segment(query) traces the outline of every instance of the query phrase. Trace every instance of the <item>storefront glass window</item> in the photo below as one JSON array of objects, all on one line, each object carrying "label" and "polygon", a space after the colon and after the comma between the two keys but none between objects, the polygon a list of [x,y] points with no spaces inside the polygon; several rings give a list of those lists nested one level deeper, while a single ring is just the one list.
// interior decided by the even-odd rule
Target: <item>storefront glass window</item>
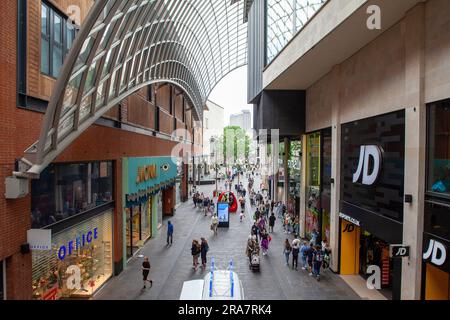
[{"label": "storefront glass window", "polygon": [[46,251],[32,251],[32,280],[33,298],[41,300],[52,300],[72,298],[84,298],[89,297],[107,281],[112,275],[112,210],[105,212],[68,229],[52,235],[52,250]]},{"label": "storefront glass window", "polygon": [[126,235],[127,257],[129,258],[133,256],[137,251],[140,248],[144,245],[146,240],[148,240],[151,236],[151,232],[152,224],[151,226],[152,216],[152,201],[150,197],[147,202],[143,202],[142,204],[133,206],[130,208],[126,208],[125,212],[126,216]]},{"label": "storefront glass window", "polygon": [[307,135],[307,153],[306,176],[306,190],[307,194],[306,203],[306,235],[311,238],[313,230],[318,231],[319,226],[320,202],[320,132],[318,132]]},{"label": "storefront glass window", "polygon": [[428,164],[428,181],[427,185],[428,191],[437,194],[442,194],[450,196],[450,100],[446,100],[446,101],[435,103],[430,106],[428,110],[429,114],[428,119],[429,123],[428,128],[429,145]]},{"label": "storefront glass window", "polygon": [[321,163],[322,167],[321,186],[321,196],[322,218],[322,239],[329,243],[330,239],[330,222],[331,200],[331,172],[332,160],[331,147],[332,141],[330,132],[324,132],[322,140],[322,156]]},{"label": "storefront glass window", "polygon": [[32,212],[31,216],[32,222],[32,228],[41,228],[71,217],[75,215],[89,210],[113,200],[113,169],[112,162],[94,162],[92,163],[64,164],[52,164],[42,172],[40,179],[32,181]]},{"label": "storefront glass window", "polygon": [[301,153],[301,141],[290,141],[290,151],[288,163],[289,173],[289,187],[288,212],[290,207],[292,212],[292,213],[299,214],[299,209],[300,187]]}]

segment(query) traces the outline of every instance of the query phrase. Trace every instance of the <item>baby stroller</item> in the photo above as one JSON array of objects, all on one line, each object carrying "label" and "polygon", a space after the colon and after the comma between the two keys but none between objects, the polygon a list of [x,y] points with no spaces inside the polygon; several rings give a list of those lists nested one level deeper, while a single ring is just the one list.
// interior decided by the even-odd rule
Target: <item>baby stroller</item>
[{"label": "baby stroller", "polygon": [[259,250],[253,250],[251,254],[250,269],[253,271],[260,271],[260,263]]}]

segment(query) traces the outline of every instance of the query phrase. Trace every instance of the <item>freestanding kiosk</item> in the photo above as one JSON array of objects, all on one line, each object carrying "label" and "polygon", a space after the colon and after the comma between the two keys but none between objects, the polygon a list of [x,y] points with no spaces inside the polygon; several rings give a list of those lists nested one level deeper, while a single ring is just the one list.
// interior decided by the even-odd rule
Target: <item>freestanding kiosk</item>
[{"label": "freestanding kiosk", "polygon": [[229,203],[225,202],[218,202],[217,205],[217,214],[219,221],[218,227],[227,228],[229,227]]}]

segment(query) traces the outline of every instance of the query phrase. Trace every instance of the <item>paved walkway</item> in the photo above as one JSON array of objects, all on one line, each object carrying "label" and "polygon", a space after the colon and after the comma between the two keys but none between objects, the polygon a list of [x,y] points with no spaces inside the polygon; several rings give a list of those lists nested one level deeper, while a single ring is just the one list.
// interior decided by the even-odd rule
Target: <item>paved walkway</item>
[{"label": "paved walkway", "polygon": [[[94,299],[146,300],[161,299],[179,299],[184,280],[202,279],[209,269],[210,258],[214,257],[217,268],[226,268],[230,260],[233,260],[234,268],[243,283],[245,298],[253,300],[280,300],[291,299],[295,300],[326,299],[361,299],[339,276],[328,271],[323,274],[319,283],[305,271],[292,269],[286,266],[282,249],[283,242],[286,238],[279,220],[277,219],[268,256],[261,256],[261,273],[255,273],[248,269],[248,259],[245,254],[246,242],[252,225],[249,201],[247,201],[247,210],[245,222],[239,222],[239,214],[230,214],[230,229],[220,229],[217,237],[213,236],[210,230],[210,218],[203,215],[198,209],[194,209],[191,200],[179,206],[174,217],[170,219],[174,225],[174,244],[167,248],[166,242],[167,218],[158,234],[143,247],[140,253],[149,257],[152,267],[150,275],[154,282],[153,287],[142,290],[142,282],[141,269],[142,258],[136,257],[130,261],[126,269],[117,277],[110,280]],[[210,248],[208,255],[208,266],[205,272],[200,268],[195,272],[192,267],[192,257],[190,251],[192,239],[199,239],[204,236],[208,241]],[[214,185],[198,186],[199,191],[211,196]]]}]

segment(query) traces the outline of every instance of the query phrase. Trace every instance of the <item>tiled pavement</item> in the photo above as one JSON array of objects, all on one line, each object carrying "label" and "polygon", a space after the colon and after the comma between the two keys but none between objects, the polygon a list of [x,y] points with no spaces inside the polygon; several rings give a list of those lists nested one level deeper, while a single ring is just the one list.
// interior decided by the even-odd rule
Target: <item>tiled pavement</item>
[{"label": "tiled pavement", "polygon": [[[174,217],[170,219],[174,225],[174,244],[170,247],[166,247],[167,218],[158,234],[143,247],[139,254],[149,256],[152,267],[150,275],[154,282],[153,287],[142,290],[141,268],[142,258],[136,257],[129,262],[127,269],[118,276],[110,280],[93,299],[122,299],[129,300],[178,299],[184,282],[188,280],[201,279],[209,269],[210,258],[214,257],[216,266],[220,268],[226,268],[230,260],[233,260],[234,268],[243,283],[245,298],[257,300],[279,300],[292,299],[296,300],[325,299],[360,299],[358,295],[338,276],[327,270],[318,282],[302,270],[296,271],[286,266],[282,249],[283,242],[286,237],[282,230],[281,224],[277,219],[268,255],[261,257],[261,273],[255,273],[248,269],[248,259],[245,254],[246,242],[252,224],[250,210],[248,204],[245,222],[240,223],[238,214],[230,214],[230,229],[220,229],[217,237],[213,236],[210,230],[210,217],[204,217],[200,210],[193,208],[192,200],[179,206]],[[192,258],[190,251],[192,239],[204,237],[209,241],[208,265],[206,271],[199,269],[195,272],[192,268]],[[213,186],[199,186],[199,190],[207,194],[212,194]]]}]

